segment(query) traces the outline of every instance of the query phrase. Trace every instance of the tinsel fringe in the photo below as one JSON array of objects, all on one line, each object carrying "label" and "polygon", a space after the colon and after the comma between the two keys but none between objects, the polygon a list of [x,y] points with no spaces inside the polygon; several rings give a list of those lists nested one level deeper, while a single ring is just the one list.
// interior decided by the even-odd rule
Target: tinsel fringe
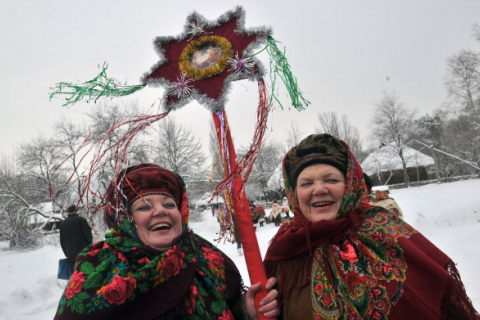
[{"label": "tinsel fringe", "polygon": [[304,98],[298,86],[296,77],[293,74],[290,66],[285,55],[285,48],[283,53],[277,46],[277,41],[273,37],[269,36],[267,39],[267,45],[266,49],[270,56],[270,76],[272,88],[272,99],[275,99],[279,105],[283,108],[282,104],[275,94],[276,75],[280,78],[284,84],[288,92],[292,102],[293,107],[298,110],[303,110],[311,103]]},{"label": "tinsel fringe", "polygon": [[117,80],[107,77],[106,72],[108,65],[105,61],[101,72],[93,79],[82,84],[77,85],[65,82],[58,83],[51,89],[55,91],[50,94],[50,101],[54,96],[61,95],[66,95],[64,106],[77,103],[85,98],[88,104],[93,98],[95,102],[101,97],[117,97],[129,95],[145,87],[145,84],[135,85],[130,86],[122,85]]},{"label": "tinsel fringe", "polygon": [[[77,168],[81,167],[86,158],[91,155],[93,149],[96,148],[89,166],[89,170],[83,182],[79,199],[77,205],[82,202],[87,205],[89,215],[93,214],[104,209],[106,204],[104,202],[104,195],[100,195],[91,189],[93,176],[109,161],[113,161],[114,165],[114,179],[116,179],[122,170],[126,167],[127,161],[127,156],[134,138],[142,131],[156,122],[166,117],[170,113],[166,112],[152,115],[136,116],[125,122],[118,122],[112,125],[100,138],[95,138],[91,132],[87,137],[55,170],[59,169],[68,160],[75,155],[83,153],[83,155],[77,164]],[[115,131],[130,125],[130,129],[115,143],[107,146],[107,142]],[[122,209],[116,204],[108,204],[117,212]],[[65,187],[71,181],[77,172],[74,171],[67,180]],[[90,202],[91,197],[98,199],[100,203],[95,205]],[[107,157],[108,153],[112,153],[113,157]],[[56,199],[59,194],[60,190],[55,196]]]},{"label": "tinsel fringe", "polygon": [[249,148],[249,149],[242,159],[238,162],[236,166],[223,181],[219,183],[213,192],[212,199],[220,193],[226,187],[234,182],[239,175],[242,175],[242,185],[239,191],[243,190],[251,172],[259,151],[263,142],[267,126],[268,113],[269,113],[271,106],[268,102],[266,85],[263,80],[259,80],[258,84],[259,88],[259,105],[257,109],[257,117],[256,126],[252,143]]}]

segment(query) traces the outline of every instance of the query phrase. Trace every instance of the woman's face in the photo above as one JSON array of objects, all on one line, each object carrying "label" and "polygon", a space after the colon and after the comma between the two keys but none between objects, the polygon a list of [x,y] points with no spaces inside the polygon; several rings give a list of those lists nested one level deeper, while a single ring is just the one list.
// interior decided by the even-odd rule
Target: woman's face
[{"label": "woman's face", "polygon": [[300,208],[302,213],[306,219],[312,222],[316,222],[322,220],[333,220],[338,213],[345,189],[345,178],[341,171],[331,165],[323,164],[315,164],[304,169],[297,178],[296,189],[296,193]]},{"label": "woman's face", "polygon": [[152,195],[147,195],[134,201],[130,209],[137,232],[140,239],[144,245],[151,247],[159,251],[166,251],[171,245],[173,240],[182,233],[181,216],[180,212],[176,204],[175,200],[168,196],[160,194],[154,194]]}]

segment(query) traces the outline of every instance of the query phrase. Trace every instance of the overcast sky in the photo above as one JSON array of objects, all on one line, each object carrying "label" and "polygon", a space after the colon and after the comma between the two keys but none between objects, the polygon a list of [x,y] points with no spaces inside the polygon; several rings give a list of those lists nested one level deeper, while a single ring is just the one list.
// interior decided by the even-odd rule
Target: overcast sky
[{"label": "overcast sky", "polygon": [[[211,20],[240,4],[246,11],[246,28],[272,26],[274,38],[282,42],[293,71],[304,94],[312,103],[305,111],[275,109],[269,123],[269,140],[283,140],[291,121],[296,121],[304,135],[312,133],[316,124],[317,114],[323,111],[336,111],[339,115],[346,114],[352,123],[360,129],[363,139],[367,140],[375,101],[380,100],[382,90],[395,90],[406,106],[419,109],[423,115],[441,106],[447,95],[443,84],[447,58],[465,47],[479,51],[479,44],[471,37],[473,24],[480,23],[480,0],[327,1],[316,0],[185,1],[146,0],[142,1],[110,0],[95,1],[45,0],[1,0],[0,21],[0,91],[1,95],[0,138],[0,154],[11,154],[18,144],[42,134],[51,135],[53,126],[61,117],[78,118],[91,106],[85,102],[65,109],[59,99],[49,100],[50,87],[61,81],[84,81],[92,79],[98,72],[97,66],[105,61],[109,63],[108,76],[134,84],[140,83],[140,77],[159,60],[151,42],[157,36],[175,36],[182,33],[187,15],[194,10]],[[231,91],[226,108],[237,148],[251,141],[258,95],[255,85],[246,81],[237,81]],[[208,122],[211,118],[210,112],[202,106],[193,103],[175,112],[176,119],[186,126],[191,127],[204,140],[208,135]],[[147,88],[126,99],[140,102],[140,107],[147,108],[163,93],[157,88]]]}]

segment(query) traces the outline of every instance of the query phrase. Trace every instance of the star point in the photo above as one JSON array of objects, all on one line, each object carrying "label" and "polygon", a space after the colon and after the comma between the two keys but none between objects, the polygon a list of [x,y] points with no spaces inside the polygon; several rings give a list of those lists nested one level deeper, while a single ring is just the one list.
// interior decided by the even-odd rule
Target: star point
[{"label": "star point", "polygon": [[155,47],[160,56],[160,60],[143,78],[144,83],[156,86],[166,87],[163,101],[167,110],[177,109],[193,100],[198,100],[213,112],[221,110],[225,103],[229,86],[232,81],[263,76],[260,62],[251,56],[252,50],[265,41],[267,37],[271,35],[271,30],[266,28],[257,28],[253,30],[245,30],[244,25],[245,12],[240,6],[235,9],[227,12],[214,21],[208,21],[202,16],[195,12],[188,17],[183,33],[176,37],[157,37],[154,42]]}]

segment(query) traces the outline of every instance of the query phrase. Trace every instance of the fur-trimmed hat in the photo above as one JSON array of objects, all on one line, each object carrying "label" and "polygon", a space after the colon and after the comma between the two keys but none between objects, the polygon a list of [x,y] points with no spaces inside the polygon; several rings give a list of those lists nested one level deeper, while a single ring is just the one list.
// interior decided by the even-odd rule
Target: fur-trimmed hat
[{"label": "fur-trimmed hat", "polygon": [[348,154],[346,149],[342,143],[336,138],[328,134],[313,134],[304,139],[296,146],[292,148],[285,158],[285,166],[291,186],[295,189],[298,176],[306,167],[316,164],[327,164],[333,166],[343,173],[344,177],[346,175]]}]

